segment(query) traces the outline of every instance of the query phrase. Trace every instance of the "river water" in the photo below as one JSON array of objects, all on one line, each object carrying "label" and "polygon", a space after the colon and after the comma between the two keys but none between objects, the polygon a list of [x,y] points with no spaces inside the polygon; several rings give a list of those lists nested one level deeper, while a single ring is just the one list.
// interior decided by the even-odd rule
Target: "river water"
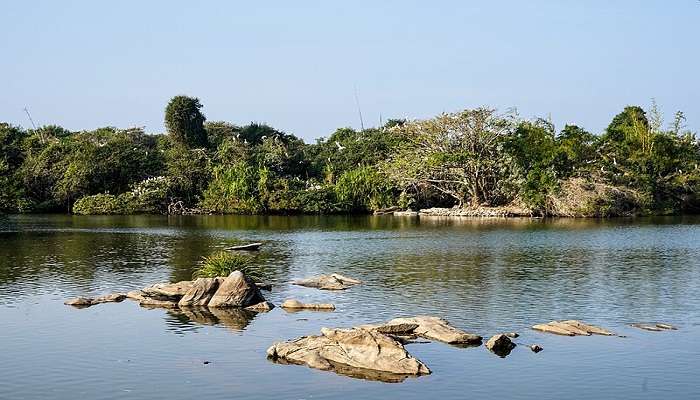
[{"label": "river water", "polygon": [[[606,220],[452,219],[375,216],[196,216],[180,217],[146,216],[92,217],[58,215],[0,216],[0,399],[338,399],[423,399],[433,397],[443,399],[687,399],[700,397],[700,217]],[[488,337],[499,332],[519,332],[518,347],[507,357],[499,358],[482,347],[463,348],[437,343],[409,344],[406,349],[430,367],[433,374],[394,383],[361,380],[299,366],[276,364],[266,359],[265,351],[273,342],[318,333],[321,327],[346,327],[398,317],[425,314],[442,316],[459,328]],[[201,316],[160,309],[145,309],[130,301],[78,309],[63,305],[65,298],[137,289],[157,282],[187,280],[202,257],[228,245],[252,241],[266,243],[253,261],[275,287],[264,295],[277,305],[287,298],[336,304],[337,311],[288,313],[279,308],[260,314],[231,311]],[[563,337],[531,331],[531,324],[573,318],[603,326],[626,337]],[[339,293],[289,285],[289,280],[336,271],[362,280],[364,284]],[[680,327],[678,331],[646,332],[627,325],[634,322],[667,322]],[[535,355],[526,345],[539,343],[545,350]]]}]

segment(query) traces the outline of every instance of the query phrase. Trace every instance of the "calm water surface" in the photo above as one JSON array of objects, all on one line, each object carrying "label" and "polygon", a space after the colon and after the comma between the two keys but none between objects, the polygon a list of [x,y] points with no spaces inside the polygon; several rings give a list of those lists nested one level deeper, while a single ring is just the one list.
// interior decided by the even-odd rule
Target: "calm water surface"
[{"label": "calm water surface", "polygon": [[[458,220],[381,217],[266,217],[227,216],[157,217],[0,216],[0,399],[329,399],[334,398],[469,399],[687,399],[700,397],[700,218],[671,218],[601,221],[573,220]],[[507,358],[499,358],[482,347],[465,349],[437,343],[408,345],[408,350],[430,367],[434,374],[393,384],[355,379],[303,367],[279,365],[266,360],[265,349],[276,341],[317,333],[322,326],[343,327],[417,314],[445,316],[453,325],[486,336],[505,331],[520,332],[519,345]],[[266,244],[255,261],[274,284],[273,293],[263,292],[275,304],[293,296],[307,302],[333,302],[338,307],[334,313],[288,313],[279,308],[263,315],[232,311],[198,315],[142,308],[130,301],[78,310],[61,304],[66,298],[135,289],[157,282],[187,280],[202,256],[236,242],[262,241]],[[571,317],[602,325],[628,337],[560,337],[530,331],[529,325]],[[290,279],[337,271],[363,280],[365,284],[343,292],[328,292],[288,285]],[[635,330],[626,324],[643,321],[665,321],[681,327],[678,331],[657,333]],[[546,350],[535,355],[525,345],[539,343]]]}]

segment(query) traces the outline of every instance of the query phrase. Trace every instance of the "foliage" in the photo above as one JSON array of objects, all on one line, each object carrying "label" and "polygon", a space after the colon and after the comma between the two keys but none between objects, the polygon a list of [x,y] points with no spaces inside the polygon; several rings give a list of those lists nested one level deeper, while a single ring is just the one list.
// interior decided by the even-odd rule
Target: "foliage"
[{"label": "foliage", "polygon": [[133,212],[128,196],[116,196],[109,194],[97,194],[83,197],[76,201],[72,210],[74,214],[85,215],[98,215],[121,214],[129,214]]},{"label": "foliage", "polygon": [[451,197],[461,206],[467,202],[474,206],[489,204],[496,205],[506,201],[509,196],[503,189],[501,182],[508,172],[507,165],[501,161],[501,149],[504,138],[512,134],[514,123],[514,116],[510,114],[498,115],[494,109],[481,108],[448,114],[443,114],[428,120],[408,122],[396,129],[407,144],[401,147],[398,152],[385,167],[385,171],[403,186],[417,185],[434,189]]},{"label": "foliage", "polygon": [[202,265],[195,270],[193,274],[193,279],[200,278],[204,278],[225,277],[229,275],[234,271],[238,270],[242,272],[248,277],[256,281],[262,280],[264,276],[251,266],[252,257],[238,253],[234,253],[226,251],[220,251],[209,256],[203,257]]},{"label": "foliage", "polygon": [[166,107],[165,112],[165,123],[167,131],[171,135],[175,142],[189,147],[198,148],[204,147],[208,144],[207,139],[207,132],[204,127],[205,117],[201,112],[202,105],[197,98],[179,95],[172,98]]},{"label": "foliage", "polygon": [[488,107],[445,114],[421,121],[389,120],[384,126],[359,130],[344,127],[310,145],[294,135],[261,123],[238,125],[223,121],[206,122],[198,99],[177,95],[169,103],[164,114],[169,135],[151,135],[138,128],[119,129],[111,127],[75,132],[53,125],[27,130],[0,122],[0,213],[26,212],[127,213],[165,213],[177,210],[223,213],[327,213],[364,212],[389,207],[412,208],[466,206],[525,206],[542,215],[601,216],[700,212],[700,142],[685,126],[685,116],[678,111],[667,126],[655,102],[647,111],[639,106],[624,107],[600,136],[575,125],[567,125],[558,133],[552,123],[543,119],[524,120],[511,113],[502,114]]}]

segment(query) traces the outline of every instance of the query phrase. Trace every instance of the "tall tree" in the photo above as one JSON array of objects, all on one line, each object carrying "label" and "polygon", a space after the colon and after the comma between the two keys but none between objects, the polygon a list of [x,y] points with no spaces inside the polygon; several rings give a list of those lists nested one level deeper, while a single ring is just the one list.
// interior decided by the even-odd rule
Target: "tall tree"
[{"label": "tall tree", "polygon": [[206,118],[201,112],[202,105],[198,98],[191,97],[180,95],[172,98],[165,109],[165,123],[167,131],[177,143],[185,145],[192,148],[199,148],[206,147],[208,143],[206,131],[204,125]]},{"label": "tall tree", "polygon": [[421,185],[437,190],[455,199],[460,206],[468,201],[473,206],[488,204],[494,205],[503,200],[502,181],[506,174],[507,165],[503,163],[499,151],[504,137],[513,133],[513,115],[500,115],[493,109],[479,108],[450,114],[443,114],[428,120],[408,122],[401,126],[396,127],[408,144],[402,148],[386,167],[386,172],[397,181],[407,186]]}]

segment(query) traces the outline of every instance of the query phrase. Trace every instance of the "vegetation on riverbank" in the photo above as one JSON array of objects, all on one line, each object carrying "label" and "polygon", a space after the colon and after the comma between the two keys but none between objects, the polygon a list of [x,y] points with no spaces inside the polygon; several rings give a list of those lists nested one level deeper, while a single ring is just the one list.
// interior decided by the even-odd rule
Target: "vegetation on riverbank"
[{"label": "vegetation on riverbank", "polygon": [[165,118],[168,134],[151,135],[138,128],[120,129],[109,127],[75,133],[53,125],[28,130],[0,122],[0,213],[70,211],[79,214],[185,213],[190,212],[233,213],[332,213],[365,212],[393,206],[401,208],[452,207],[521,207],[536,215],[589,216],[690,213],[700,212],[700,144],[695,136],[684,128],[684,115],[678,112],[667,127],[654,103],[648,112],[637,106],[625,107],[601,134],[595,135],[575,125],[566,125],[560,132],[545,119],[525,120],[516,115],[485,108],[456,112],[418,121],[390,120],[382,126],[359,131],[344,127],[310,145],[295,136],[256,122],[241,127],[227,122],[207,122],[198,99],[178,95],[167,104]]}]

